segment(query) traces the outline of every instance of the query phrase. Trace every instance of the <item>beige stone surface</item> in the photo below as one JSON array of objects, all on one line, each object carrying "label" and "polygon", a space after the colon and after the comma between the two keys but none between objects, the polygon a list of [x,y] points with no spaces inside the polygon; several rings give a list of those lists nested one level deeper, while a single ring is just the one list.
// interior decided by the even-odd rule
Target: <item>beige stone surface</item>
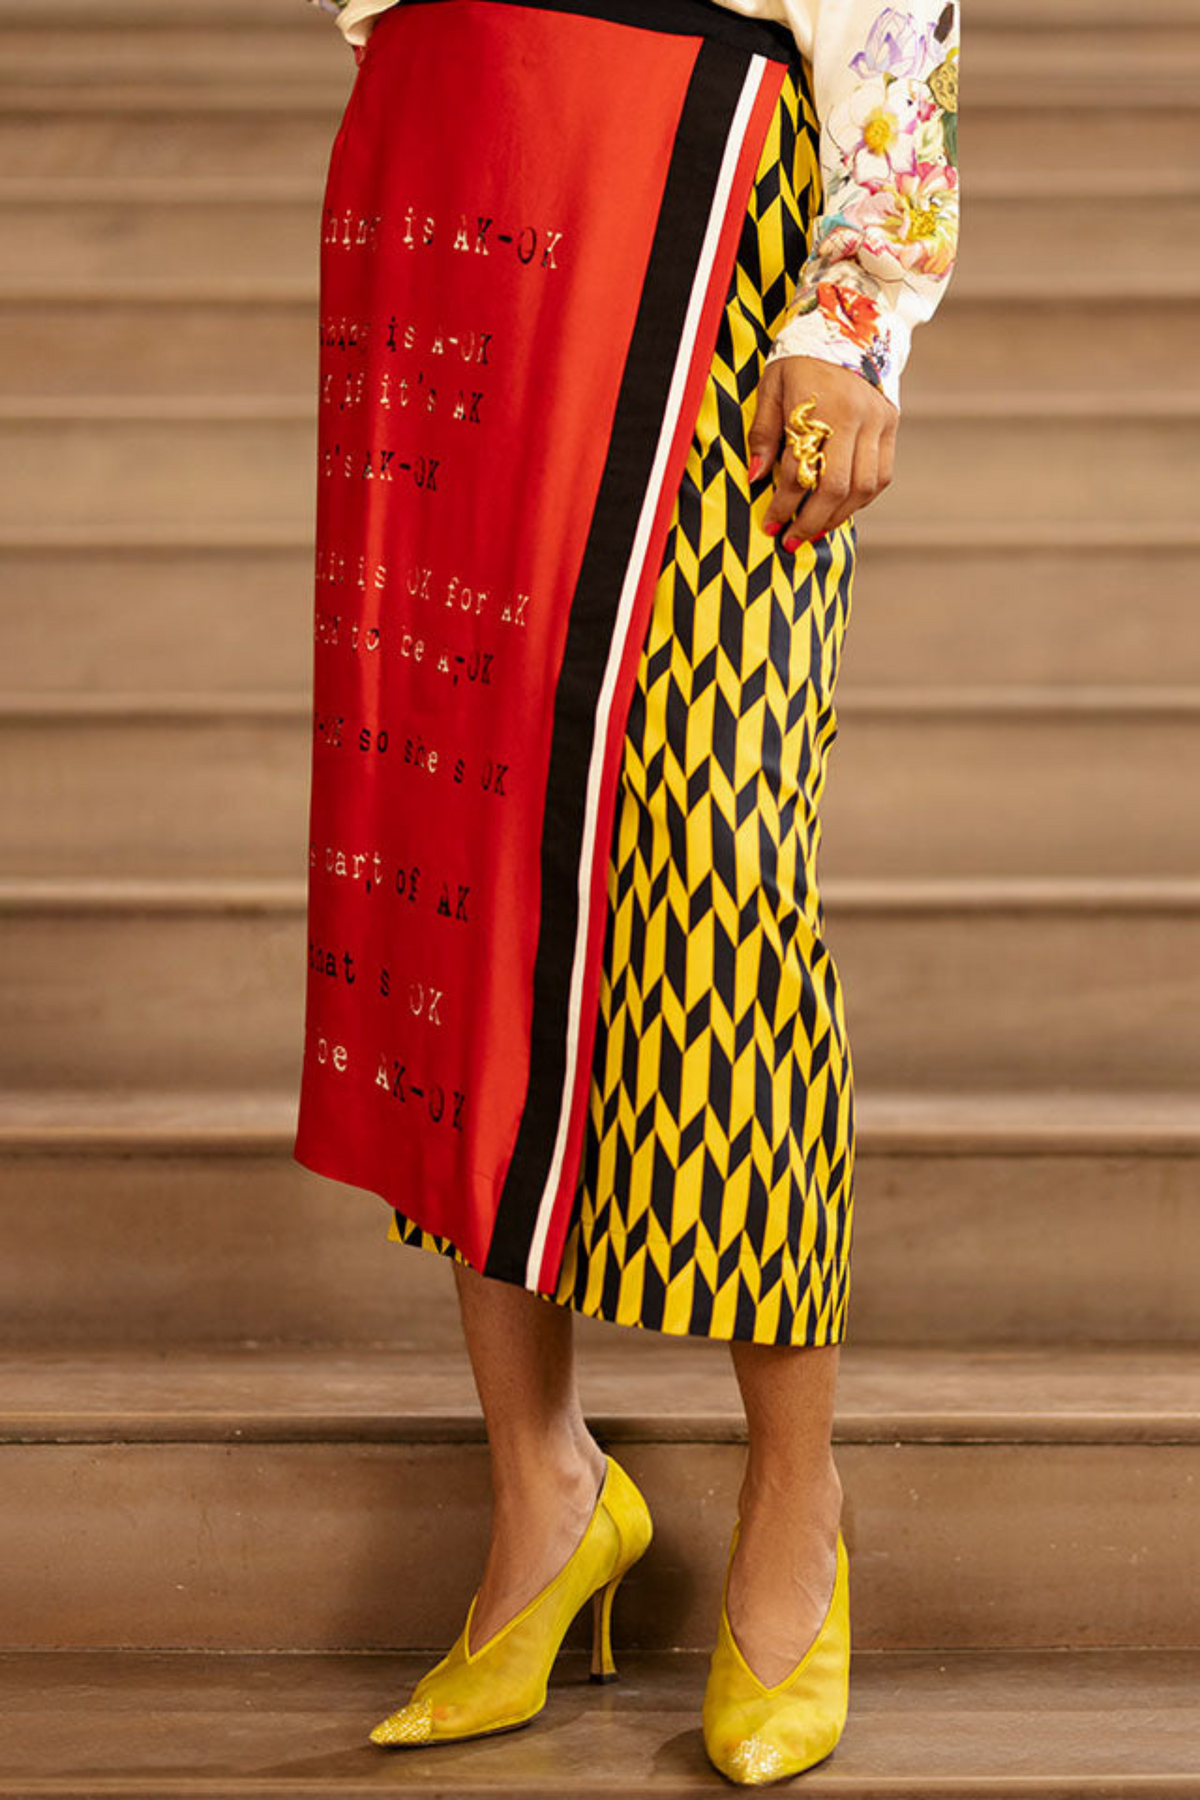
[{"label": "beige stone surface", "polygon": [[[97,1795],[218,1796],[223,1800],[354,1800],[399,1790],[454,1800],[514,1800],[571,1793],[675,1800],[730,1791],[705,1758],[698,1720],[707,1655],[623,1656],[617,1639],[619,1682],[599,1689],[587,1683],[583,1658],[565,1652],[554,1672],[546,1709],[527,1729],[487,1741],[391,1752],[366,1742],[366,1730],[406,1695],[428,1659],[385,1655],[337,1656],[60,1655],[0,1657],[0,1794],[90,1800]],[[830,1800],[1164,1800],[1190,1795],[1200,1754],[1200,1663],[1196,1656],[1143,1653],[862,1654],[852,1662],[850,1718],[834,1754],[787,1791]]]}]

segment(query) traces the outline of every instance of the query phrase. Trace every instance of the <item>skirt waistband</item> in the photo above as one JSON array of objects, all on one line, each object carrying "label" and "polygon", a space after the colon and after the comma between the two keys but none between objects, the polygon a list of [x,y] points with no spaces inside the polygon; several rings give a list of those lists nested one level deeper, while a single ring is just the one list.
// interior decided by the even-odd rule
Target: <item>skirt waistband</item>
[{"label": "skirt waistband", "polygon": [[[790,63],[799,58],[799,49],[789,29],[778,23],[739,15],[709,0],[625,0],[481,0],[485,4],[516,5],[598,19],[657,33],[704,38],[729,45],[749,55],[761,55],[775,62]],[[453,0],[421,0],[425,4],[446,4]]]}]

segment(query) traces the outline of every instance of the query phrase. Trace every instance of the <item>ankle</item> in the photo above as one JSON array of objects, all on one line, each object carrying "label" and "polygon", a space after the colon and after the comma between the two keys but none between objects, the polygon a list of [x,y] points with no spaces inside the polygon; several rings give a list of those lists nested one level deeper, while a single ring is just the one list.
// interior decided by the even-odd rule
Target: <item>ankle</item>
[{"label": "ankle", "polygon": [[833,1541],[840,1523],[844,1494],[840,1476],[831,1453],[800,1463],[749,1463],[739,1493],[739,1513],[744,1525],[752,1526],[756,1521],[777,1522],[785,1518],[795,1527],[815,1529]]},{"label": "ankle", "polygon": [[493,1460],[494,1507],[497,1518],[511,1517],[518,1522],[549,1513],[590,1513],[594,1508],[607,1467],[605,1456],[586,1429],[582,1434],[574,1432],[552,1440],[540,1439]]}]

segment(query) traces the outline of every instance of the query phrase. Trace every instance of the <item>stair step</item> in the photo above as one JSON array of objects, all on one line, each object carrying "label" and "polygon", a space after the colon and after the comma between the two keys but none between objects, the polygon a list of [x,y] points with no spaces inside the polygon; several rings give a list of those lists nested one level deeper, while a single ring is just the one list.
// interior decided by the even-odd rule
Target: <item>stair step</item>
[{"label": "stair step", "polygon": [[[249,179],[244,168],[239,174],[188,170],[165,171],[156,162],[151,173],[144,168],[128,171],[6,172],[0,190],[4,204],[15,209],[50,209],[61,206],[107,207],[123,211],[142,206],[213,207],[280,204],[306,207],[322,197],[311,171],[282,167]],[[972,171],[972,192],[976,197],[1011,204],[1023,201],[1043,204],[1062,199],[1061,171],[1015,171],[1011,161],[1004,169]],[[1200,196],[1200,172],[1190,158],[1154,168],[1155,195],[1194,199]],[[1106,185],[1109,199],[1132,198],[1141,193],[1147,178],[1144,170],[1126,168],[1112,171]]]},{"label": "stair step", "polygon": [[[1059,31],[1069,28],[1111,29],[1120,42],[1119,34],[1128,28],[1131,18],[1124,0],[975,0],[972,18],[990,31],[1034,32]],[[1137,14],[1137,22],[1154,27],[1195,24],[1194,0],[1148,0]],[[54,6],[85,6],[86,0],[51,0]],[[253,0],[254,5],[265,10],[272,8],[273,0]],[[134,0],[148,9],[152,0]],[[21,0],[4,0],[5,4],[16,6]],[[237,4],[237,0],[226,0],[226,4]],[[203,0],[190,0],[195,5]]]},{"label": "stair step", "polygon": [[[167,1355],[152,1346],[17,1347],[0,1355],[0,1444],[274,1444],[485,1445],[486,1439],[470,1370],[451,1308],[445,1308],[432,1343],[353,1347],[173,1346]],[[1099,1445],[1200,1446],[1200,1376],[1194,1346],[1073,1346],[1048,1342],[1030,1348],[866,1346],[843,1345],[835,1439],[841,1445]],[[590,1420],[614,1444],[745,1444],[745,1428],[732,1366],[721,1343],[611,1328],[596,1320],[581,1320],[581,1384]]]},{"label": "stair step", "polygon": [[[187,89],[203,95],[211,85],[255,87],[267,81],[285,91],[293,85],[334,95],[346,87],[354,69],[353,57],[329,18],[301,4],[289,5],[287,24],[244,20],[234,25],[180,17],[173,9],[155,29],[131,29],[92,18],[53,31],[40,18],[35,28],[27,17],[5,29],[6,55],[1,90],[39,85],[94,87],[102,85],[115,94],[125,87],[154,87],[172,94]],[[1173,83],[1164,52],[1189,53],[1189,47],[1174,39],[1169,29],[1166,35],[1153,34],[1153,47],[1139,61],[1154,84],[1169,94]]]},{"label": "stair step", "polygon": [[[56,425],[60,427],[158,425],[308,425],[321,411],[316,392],[247,393],[230,390],[203,393],[149,392],[130,394],[37,393],[0,396],[0,423],[12,428]],[[926,388],[915,393],[905,416],[923,422],[1004,425],[1025,424],[1038,409],[1063,424],[1127,425],[1138,418],[1196,426],[1200,421],[1200,391],[1176,386],[1125,393],[1089,389],[1041,390],[1014,387],[1010,383],[978,388],[959,386],[942,391]]]},{"label": "stair step", "polygon": [[[4,1628],[11,1648],[427,1648],[451,1641],[485,1545],[487,1453],[464,1349],[438,1349],[27,1350],[0,1357],[0,1520],[9,1555]],[[1200,1477],[1200,1392],[1194,1350],[1046,1346],[1028,1352],[844,1348],[835,1431],[848,1547],[864,1574],[851,1598],[861,1648],[1194,1647],[1200,1588],[1194,1493]],[[656,1512],[656,1543],[622,1595],[629,1648],[701,1648],[707,1643],[744,1459],[744,1424],[725,1346],[593,1325],[580,1339],[580,1391],[597,1435],[626,1462]]]},{"label": "stair step", "polygon": [[[0,1796],[17,1800],[187,1800],[200,1795],[232,1800],[359,1800],[389,1785],[453,1800],[558,1799],[566,1779],[582,1800],[620,1794],[634,1800],[691,1800],[720,1782],[705,1757],[699,1726],[708,1652],[622,1655],[620,1604],[615,1625],[620,1682],[608,1689],[590,1685],[583,1656],[566,1650],[554,1667],[546,1710],[526,1731],[410,1757],[370,1745],[366,1732],[409,1693],[430,1660],[421,1655],[223,1655],[122,1652],[0,1655],[0,1679],[10,1697],[0,1724]],[[854,1652],[850,1714],[833,1757],[803,1775],[803,1792],[817,1800],[1114,1800],[1191,1800],[1200,1745],[1200,1653],[1183,1651],[1001,1652]]]},{"label": "stair step", "polygon": [[[120,405],[149,394],[290,398],[314,412],[317,404],[317,316],[315,300],[241,302],[234,332],[228,304],[114,299],[83,296],[68,301],[8,299],[0,307],[8,353],[0,378],[6,400],[50,396],[86,403],[120,395]],[[919,333],[904,379],[904,415],[972,388],[1007,393],[1017,369],[1026,388],[1042,388],[1045,411],[1096,392],[1096,369],[1105,369],[1105,394],[1144,405],[1146,394],[1200,390],[1200,353],[1191,331],[1192,303],[1164,297],[1119,301],[1111,296],[1115,277],[1089,301],[1025,300],[1020,307],[949,289],[938,312],[936,329]]]},{"label": "stair step", "polygon": [[[236,85],[254,92],[266,68],[277,74],[279,87],[294,83],[317,91],[340,84],[351,58],[328,19],[301,14],[296,6],[286,25],[241,19],[233,30],[222,20],[189,18],[174,11],[152,29],[133,30],[89,15],[84,23],[73,21],[56,30],[40,20],[35,30],[24,15],[6,28],[5,86],[18,90],[35,82],[57,88],[106,86],[113,98],[129,87],[158,93]],[[1200,35],[1193,15],[1122,32],[1089,26],[1090,21],[1053,22],[1038,34],[1038,55],[1032,59],[1015,32],[978,26],[970,42],[970,98],[980,105],[1005,105],[1015,114],[1034,107],[1103,105],[1110,96],[1113,66],[1119,60],[1123,93],[1132,107],[1194,105],[1200,64]]]},{"label": "stair step", "polygon": [[[0,188],[0,230],[12,256],[1,294],[68,298],[97,284],[114,282],[150,297],[165,282],[181,287],[213,281],[213,270],[236,270],[239,283],[291,281],[299,295],[316,288],[321,226],[321,189],[315,181],[301,198],[282,197],[274,186],[257,195],[245,182],[224,199],[208,199],[206,189],[181,178],[167,186],[162,198],[138,198],[139,187],[122,199],[73,199],[74,185],[35,183],[26,196]],[[1127,212],[1109,193],[1051,187],[1030,193],[1023,182],[1005,193],[977,192],[964,222],[954,284],[960,293],[1004,295],[1027,284],[1036,270],[1039,290],[1071,294],[1103,288],[1110,268],[1123,265],[1121,287],[1159,297],[1200,291],[1200,193],[1150,190],[1138,204],[1144,230],[1161,238],[1173,233],[1178,247],[1168,269],[1152,273],[1127,259]]]},{"label": "stair step", "polygon": [[[297,533],[311,529],[317,457],[314,418],[223,418],[180,406],[175,418],[0,417],[0,459],[10,471],[0,495],[0,540],[70,542],[74,535],[109,533],[130,536],[145,519],[165,535],[248,532],[264,519]],[[892,486],[872,507],[872,524],[897,521],[930,537],[947,516],[956,518],[959,528],[1011,520],[1011,536],[1018,540],[1034,528],[1057,529],[1064,517],[1087,533],[1113,517],[1111,434],[1098,411],[1060,419],[1030,447],[1031,414],[1019,409],[1000,417],[990,405],[964,417],[950,405],[905,420],[905,453]],[[1173,401],[1156,415],[1113,404],[1127,466],[1122,479],[1121,509],[1145,534],[1187,515],[1200,458],[1200,413]],[[444,422],[436,434],[393,428],[396,465],[426,451],[440,457],[439,492],[448,505],[455,500],[454,422]],[[359,426],[343,440],[354,456],[368,444]]]},{"label": "stair step", "polygon": [[1200,821],[1190,830],[1182,808],[1178,771],[1200,764],[1200,709],[1172,708],[1167,691],[1023,689],[925,690],[867,689],[848,670],[837,711],[841,722],[823,803],[824,870],[829,877],[1020,874],[1033,870],[1044,876],[1200,873]]},{"label": "stair step", "polygon": [[[440,1329],[453,1297],[443,1260],[386,1242],[389,1214],[376,1197],[305,1170],[291,1157],[298,1101],[295,1092],[150,1093],[104,1090],[13,1093],[0,1103],[0,1343],[193,1345],[225,1342],[420,1343]],[[1196,1343],[1200,1336],[1200,1103],[1194,1094],[1056,1093],[890,1095],[868,1090],[857,1095],[858,1143],[850,1332],[856,1344],[1031,1344],[1043,1339],[1091,1343]]]},{"label": "stair step", "polygon": [[[299,16],[293,8],[282,9],[278,0],[173,0],[168,15],[155,0],[42,0],[41,17],[46,30],[83,25],[94,27],[168,30],[179,25],[225,27],[249,24],[285,30],[304,28],[302,20],[321,20],[317,11]],[[973,0],[972,16],[976,32],[1002,32],[1020,29],[1041,33],[1084,28],[1111,28],[1117,33],[1128,28],[1130,18],[1125,0]],[[1193,0],[1144,0],[1137,17],[1140,24],[1157,29],[1196,24]],[[0,0],[0,24],[11,26],[28,20],[26,0]],[[329,29],[328,14],[322,23]]]},{"label": "stair step", "polygon": [[[1200,1064],[1200,884],[1192,879],[965,879],[826,883],[827,939],[843,973],[857,1072],[867,1087],[967,1090],[1129,1086],[1138,1091],[1187,1087]],[[307,968],[303,881],[214,879],[193,881],[19,880],[0,882],[7,948],[3,1000],[9,1031],[0,1048],[0,1079],[20,1089],[136,1085],[227,1089],[245,1083],[290,1088],[299,1081]]]},{"label": "stair step", "polygon": [[1200,633],[1195,630],[1194,595],[1200,587],[1200,560],[1181,527],[1148,532],[1140,543],[1111,534],[1105,543],[1065,531],[1058,542],[1022,524],[1006,549],[980,535],[972,542],[902,540],[871,508],[856,521],[861,563],[856,577],[855,608],[844,655],[842,681],[894,686],[900,695],[916,684],[986,681],[1025,684],[1153,684],[1169,668],[1175,681],[1194,681],[1200,671]]},{"label": "stair step", "polygon": [[[848,675],[839,689],[840,744],[832,759],[823,815],[826,873],[838,876],[991,875],[1122,875],[1133,866],[1145,876],[1200,874],[1200,835],[1180,819],[1176,771],[1200,762],[1200,689],[869,689]],[[313,707],[303,694],[36,694],[17,691],[0,694],[0,851],[9,875],[283,875],[295,872],[307,829]],[[455,647],[453,628],[443,639],[434,616],[429,642]]]},{"label": "stair step", "polygon": [[274,397],[283,394],[306,400],[313,412],[317,402],[317,312],[310,301],[243,305],[233,332],[228,306],[184,303],[167,308],[151,303],[82,300],[61,304],[12,302],[0,306],[9,353],[2,375],[5,395],[73,395],[76,400],[119,393],[124,397],[166,392]]},{"label": "stair step", "polygon": [[[1174,682],[1200,684],[1200,641],[1192,596],[1200,585],[1200,530],[1181,519],[1160,530],[1075,536],[1067,529],[1006,539],[994,524],[973,534],[932,529],[924,538],[890,527],[870,510],[858,522],[860,568],[841,681],[897,689],[938,681],[951,691],[959,683],[1155,685],[1168,670]],[[0,547],[0,580],[10,598],[5,627],[6,683],[30,693],[76,691],[104,694],[127,688],[133,668],[149,693],[190,683],[196,691],[297,693],[312,680],[312,550],[294,533],[290,543],[266,533],[230,546],[228,529],[211,542],[149,543],[144,526],[139,538],[115,543],[109,534],[61,546]]]},{"label": "stair step", "polygon": [[[160,176],[185,175],[200,179],[243,177],[248,183],[280,176],[307,180],[318,204],[343,96],[354,68],[342,71],[343,89],[336,95],[297,100],[282,88],[262,107],[234,88],[214,97],[208,116],[202,107],[175,104],[175,96],[165,90],[152,104],[109,103],[102,90],[38,89],[27,104],[19,92],[9,92],[0,122],[0,165],[15,178],[80,176],[117,178],[156,170]],[[1169,152],[1186,138],[1186,121],[1166,126],[1162,146]]]},{"label": "stair step", "polygon": [[97,542],[35,548],[0,548],[0,579],[11,598],[5,629],[5,658],[12,684],[31,692],[54,687],[98,694],[128,686],[127,670],[136,666],[148,690],[170,686],[184,675],[204,691],[261,691],[271,683],[281,692],[302,690],[312,679],[314,570],[312,546],[293,534],[291,542],[279,543],[268,532],[258,544],[189,543],[154,546],[145,542]]},{"label": "stair step", "polygon": [[[185,175],[197,179],[239,178],[250,185],[261,179],[307,180],[318,203],[341,108],[353,77],[353,61],[335,54],[318,83],[249,87],[245,81],[195,87],[180,84],[137,89],[48,85],[46,66],[38,71],[39,83],[6,90],[0,121],[0,166],[14,179],[44,176],[99,178]],[[1126,190],[1140,176],[1146,186],[1160,169],[1190,169],[1194,163],[1195,104],[1188,94],[1113,110],[1110,93],[1099,95],[1091,105],[1039,106],[1037,94],[1025,100],[1025,82],[989,96],[980,87],[971,68],[970,133],[964,132],[962,172],[964,197],[972,197],[983,182],[1010,179],[1021,169],[1032,183],[1053,178],[1064,195],[1095,191],[1102,183],[1111,194]]]}]

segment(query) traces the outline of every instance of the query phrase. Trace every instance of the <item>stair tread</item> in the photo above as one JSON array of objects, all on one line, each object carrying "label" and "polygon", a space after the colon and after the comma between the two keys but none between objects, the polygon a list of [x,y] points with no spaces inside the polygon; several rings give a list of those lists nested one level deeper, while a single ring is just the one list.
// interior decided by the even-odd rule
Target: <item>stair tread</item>
[{"label": "stair tread", "polygon": [[[1150,876],[958,874],[832,878],[825,883],[825,897],[841,914],[912,913],[1176,913],[1190,916],[1200,908],[1200,877],[1191,874]],[[263,912],[303,911],[306,891],[304,876],[251,876],[216,873],[181,876],[78,874],[0,876],[0,913],[67,914],[101,912],[217,913],[228,910]]]},{"label": "stair tread", "polygon": [[[450,1797],[580,1794],[691,1796],[719,1785],[704,1753],[698,1722],[708,1657],[706,1651],[622,1655],[617,1621],[618,1683],[593,1689],[579,1652],[565,1651],[553,1669],[546,1711],[528,1729],[481,1744],[448,1745],[395,1766],[395,1753],[370,1745],[365,1734],[381,1715],[402,1701],[430,1661],[429,1654],[206,1654],[195,1652],[37,1652],[0,1654],[0,1679],[7,1697],[0,1723],[0,1795],[109,1796],[220,1795],[222,1800],[318,1795],[347,1800],[396,1787]],[[1056,1800],[1193,1794],[1200,1726],[1200,1651],[863,1651],[853,1654],[850,1718],[832,1758],[804,1775],[805,1795],[842,1800],[985,1800]]]},{"label": "stair tread", "polygon": [[[479,1442],[483,1432],[470,1371],[448,1306],[444,1333],[434,1326],[422,1345],[155,1347],[13,1348],[0,1353],[0,1442]],[[1194,1347],[1041,1345],[1035,1348],[881,1348],[844,1346],[835,1436],[841,1442],[1200,1443],[1200,1374]],[[744,1437],[743,1414],[724,1344],[624,1331],[589,1320],[580,1345],[581,1387],[586,1407],[604,1436],[619,1442],[738,1442]]]},{"label": "stair tread", "polygon": [[[329,23],[299,7],[282,9],[278,0],[174,0],[165,12],[159,0],[41,0],[40,20],[42,30],[85,24],[92,28],[118,28],[136,24],[144,28],[221,28],[251,24],[257,29],[269,27],[295,35],[310,29],[329,29]],[[1127,31],[1131,17],[1126,0],[974,0],[973,15],[976,31],[1093,29],[1108,26]],[[1145,0],[1136,17],[1145,28],[1195,24],[1194,0]],[[0,0],[0,23],[8,25],[28,24],[27,0]]]},{"label": "stair tread", "polygon": [[[106,173],[60,172],[8,174],[0,185],[0,202],[8,206],[87,203],[132,205],[168,203],[186,205],[234,204],[239,205],[306,204],[319,197],[320,185],[311,173],[272,171],[243,177],[183,171]],[[1084,177],[1095,172],[1084,162],[1078,170],[1064,169],[1043,173],[1040,182],[1035,171],[1014,176],[1010,169],[972,170],[972,192],[975,199],[1028,204],[1041,201],[1063,203],[1064,194],[1078,193],[1085,198]],[[1191,163],[1173,161],[1143,170],[1128,170],[1121,181],[1106,174],[1104,192],[1111,201],[1119,185],[1129,198],[1143,193],[1151,179],[1158,199],[1170,194],[1182,197],[1200,193],[1200,173]]]},{"label": "stair tread", "polygon": [[[1144,1150],[1196,1153],[1200,1148],[1200,1093],[1186,1091],[1041,1090],[980,1093],[866,1090],[855,1098],[860,1142],[868,1153],[960,1151],[964,1154]],[[167,1150],[249,1151],[258,1147],[275,1153],[290,1149],[295,1131],[297,1096],[292,1089],[179,1090],[127,1089],[113,1091],[64,1088],[0,1093],[0,1150],[161,1152]]]},{"label": "stair tread", "polygon": [[[1181,516],[1170,522],[1150,523],[1061,519],[1027,522],[1017,541],[1002,525],[980,520],[872,520],[862,545],[863,553],[908,551],[924,556],[960,551],[998,551],[1022,556],[1060,550],[1086,554],[1127,550],[1147,553],[1200,548],[1200,523]],[[159,551],[204,553],[286,551],[310,554],[313,534],[290,520],[262,518],[245,522],[218,520],[204,525],[157,516],[135,520],[94,520],[86,524],[0,523],[0,553],[131,553]]]},{"label": "stair tread", "polygon": [[[173,425],[217,423],[286,423],[306,425],[316,422],[317,401],[313,383],[291,391],[190,393],[185,391],[140,393],[26,393],[0,396],[0,422],[19,425],[167,423]],[[1061,417],[1089,421],[1144,421],[1148,419],[1200,420],[1200,389],[1184,382],[1173,390],[1154,389],[1093,391],[1065,386],[1055,390],[984,387],[969,390],[960,385],[924,388],[906,395],[906,417],[930,420],[1010,420],[1047,422]]]},{"label": "stair tread", "polygon": [[[1200,683],[982,682],[958,681],[926,684],[870,683],[847,678],[838,703],[841,715],[892,719],[999,720],[1033,718],[1057,720],[1194,718],[1200,714]],[[0,687],[0,724],[48,719],[66,722],[155,724],[166,720],[197,724],[310,724],[313,704],[310,686],[300,684],[290,688],[56,688]]]}]

